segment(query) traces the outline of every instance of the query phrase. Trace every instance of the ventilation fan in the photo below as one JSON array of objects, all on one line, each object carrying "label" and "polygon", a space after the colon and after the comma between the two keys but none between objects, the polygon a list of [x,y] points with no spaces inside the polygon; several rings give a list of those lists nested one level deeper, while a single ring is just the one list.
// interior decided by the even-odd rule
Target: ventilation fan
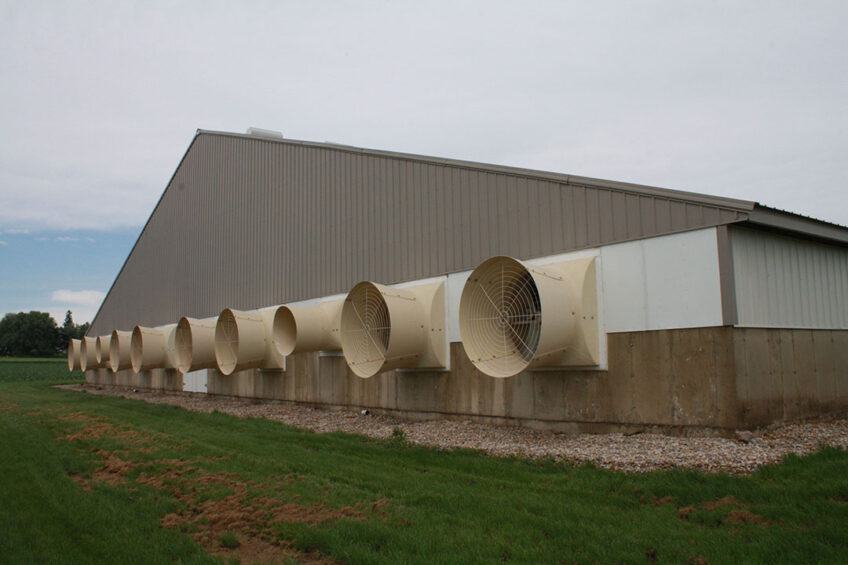
[{"label": "ventilation fan", "polygon": [[132,368],[131,355],[131,344],[132,332],[124,331],[114,330],[110,342],[110,347],[109,360],[110,366],[113,372],[117,372],[121,370]]},{"label": "ventilation fan", "polygon": [[104,336],[99,336],[96,338],[95,349],[95,356],[97,361],[100,366],[105,368],[109,366],[109,351],[111,339],[111,335]]},{"label": "ventilation fan", "polygon": [[285,356],[300,352],[337,350],[341,348],[341,344],[339,336],[339,327],[343,300],[334,300],[321,303],[314,306],[280,306],[275,313],[273,324],[273,341],[279,353]]},{"label": "ventilation fan", "polygon": [[70,371],[81,370],[81,357],[80,355],[81,341],[76,339],[71,339],[68,344],[67,353],[68,367]]},{"label": "ventilation fan", "polygon": [[177,325],[175,336],[175,359],[177,368],[183,373],[201,369],[215,368],[216,364],[215,351],[215,340],[216,318],[198,319],[182,317]]},{"label": "ventilation fan", "polygon": [[583,259],[541,266],[530,265],[512,258],[498,256],[484,261],[469,276],[462,293],[459,313],[460,331],[464,348],[472,363],[483,373],[493,377],[509,377],[534,367],[593,366],[599,364],[597,325],[597,304],[593,258]]},{"label": "ventilation fan", "polygon": [[80,340],[80,367],[83,371],[95,369],[99,367],[96,357],[96,343],[95,338],[87,337],[83,336]]},{"label": "ventilation fan", "polygon": [[278,306],[261,310],[245,311],[226,309],[218,316],[215,331],[214,348],[217,367],[222,374],[227,375],[237,371],[255,368],[285,370],[285,359],[273,345],[271,337],[274,316]]},{"label": "ventilation fan", "polygon": [[350,291],[343,304],[340,323],[342,349],[350,370],[359,377],[367,378],[382,372],[397,368],[445,368],[447,358],[444,327],[444,283],[440,282],[404,288],[395,288],[365,281],[358,284]]},{"label": "ventilation fan", "polygon": [[130,355],[132,367],[135,372],[147,371],[159,368],[175,368],[174,357],[174,332],[176,328],[176,324],[169,325],[152,328],[137,326],[133,330],[131,338],[131,351]]}]

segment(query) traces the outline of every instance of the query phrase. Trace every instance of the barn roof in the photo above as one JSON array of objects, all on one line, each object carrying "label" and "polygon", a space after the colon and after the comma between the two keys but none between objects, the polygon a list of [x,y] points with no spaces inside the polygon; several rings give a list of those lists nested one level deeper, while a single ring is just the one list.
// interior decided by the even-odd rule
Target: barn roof
[{"label": "barn roof", "polygon": [[744,200],[535,170],[267,136],[198,130],[94,319],[89,335],[99,335],[118,328],[174,322],[182,316],[209,317],[226,307],[247,309],[345,292],[361,279],[392,283],[470,269],[489,256],[502,254],[528,258],[738,222],[848,246],[848,229]]}]

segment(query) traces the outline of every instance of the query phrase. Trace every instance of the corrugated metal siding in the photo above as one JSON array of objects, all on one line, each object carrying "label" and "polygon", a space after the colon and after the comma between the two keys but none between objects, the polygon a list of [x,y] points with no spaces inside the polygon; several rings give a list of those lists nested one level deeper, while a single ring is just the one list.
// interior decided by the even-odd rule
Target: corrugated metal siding
[{"label": "corrugated metal siding", "polygon": [[470,269],[489,256],[503,254],[527,259],[588,247],[738,221],[747,217],[740,210],[600,187],[477,168],[312,145],[203,133],[196,137],[92,324],[92,336],[119,328],[172,322],[184,315],[203,317],[217,315],[225,306],[246,309],[345,292],[362,279],[391,283]]},{"label": "corrugated metal siding", "polygon": [[730,231],[739,326],[752,327],[812,328],[821,329],[848,329],[848,248],[835,246],[734,226]]}]

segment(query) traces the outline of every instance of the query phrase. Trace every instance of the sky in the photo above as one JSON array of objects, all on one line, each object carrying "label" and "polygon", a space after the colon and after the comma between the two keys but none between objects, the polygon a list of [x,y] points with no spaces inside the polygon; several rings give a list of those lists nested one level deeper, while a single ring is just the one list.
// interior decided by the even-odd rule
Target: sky
[{"label": "sky", "polygon": [[118,1],[114,2],[0,0],[0,312],[48,311],[61,323],[68,308],[78,323],[92,319],[197,129],[243,132],[250,126],[282,131],[286,137],[524,167],[739,198],[848,226],[848,1],[663,1],[453,2]]}]

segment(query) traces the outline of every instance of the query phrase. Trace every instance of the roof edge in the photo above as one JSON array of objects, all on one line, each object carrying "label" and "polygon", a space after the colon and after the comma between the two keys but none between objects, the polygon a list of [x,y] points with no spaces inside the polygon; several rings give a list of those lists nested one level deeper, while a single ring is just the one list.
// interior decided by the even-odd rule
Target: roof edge
[{"label": "roof edge", "polygon": [[746,223],[774,231],[802,235],[812,239],[848,246],[848,227],[757,204],[754,209],[749,215]]},{"label": "roof edge", "polygon": [[135,250],[138,244],[148,227],[152,219],[162,202],[175,177],[195,143],[201,133],[201,129],[197,129],[190,143],[169,179],[156,204],[147,219],[130,251],[124,261],[91,321],[89,329],[86,335],[90,337],[89,335],[103,307],[110,296],[116,284],[127,265]]},{"label": "roof edge", "polygon": [[591,187],[658,197],[750,212],[757,204],[755,202],[673,189],[565,174],[539,170],[423,155],[366,148],[327,142],[315,142],[286,138],[278,139],[238,133],[198,129],[197,134],[242,138],[260,142],[277,143],[334,150],[351,153],[372,155],[386,158],[420,162],[445,166],[553,181],[574,185]]}]

